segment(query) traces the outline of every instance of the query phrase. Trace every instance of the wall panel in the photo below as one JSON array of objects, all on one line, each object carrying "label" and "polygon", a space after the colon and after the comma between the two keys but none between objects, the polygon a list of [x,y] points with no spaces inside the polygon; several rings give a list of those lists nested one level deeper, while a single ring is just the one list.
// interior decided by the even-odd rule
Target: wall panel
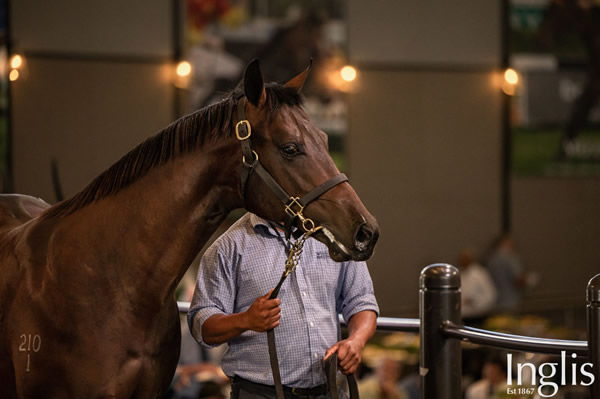
[{"label": "wall panel", "polygon": [[158,57],[167,58],[173,54],[172,45],[172,1],[153,1],[138,0],[121,1],[117,0],[89,1],[54,0],[50,1],[28,0],[11,1],[11,23],[16,50],[49,53],[97,55]]},{"label": "wall panel", "polygon": [[444,67],[451,66],[493,66],[499,64],[501,43],[500,34],[501,27],[500,10],[500,1],[469,0],[460,2],[439,0],[427,1],[412,1],[380,0],[376,1],[348,0],[348,29],[350,54],[353,62],[398,65],[415,64],[420,66],[437,65]]},{"label": "wall panel", "polygon": [[13,154],[15,191],[41,197],[50,203],[56,200],[51,180],[50,165],[53,158],[57,160],[61,182],[66,197],[74,194],[138,143],[166,126],[172,119],[173,90],[168,81],[169,64],[110,63],[54,59],[29,59],[28,78],[19,80],[13,84]]},{"label": "wall panel", "polygon": [[538,303],[546,301],[556,305],[553,297],[578,299],[579,307],[584,307],[587,282],[600,271],[600,246],[597,241],[600,236],[600,183],[597,179],[537,178],[513,178],[512,182],[513,192],[512,201],[514,233],[521,253],[524,266],[540,275],[540,283],[525,301]]},{"label": "wall panel", "polygon": [[417,308],[418,275],[422,267],[434,262],[454,263],[457,252],[463,247],[470,246],[476,249],[485,247],[500,229],[500,96],[491,83],[491,73],[400,72],[363,70],[361,74],[361,89],[351,96],[348,144],[349,171],[353,185],[380,222],[381,236],[375,255],[369,263],[383,315],[397,315],[407,311],[414,313]]}]

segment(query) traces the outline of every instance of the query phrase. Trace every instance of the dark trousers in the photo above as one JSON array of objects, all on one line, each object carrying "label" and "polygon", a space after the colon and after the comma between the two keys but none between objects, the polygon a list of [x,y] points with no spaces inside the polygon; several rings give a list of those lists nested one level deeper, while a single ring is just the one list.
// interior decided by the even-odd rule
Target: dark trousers
[{"label": "dark trousers", "polygon": [[[256,383],[236,377],[233,380],[231,388],[231,399],[276,399],[276,394],[275,387]],[[284,390],[284,395],[286,399],[329,399],[329,395],[327,393],[325,388],[315,388],[313,393],[304,390],[300,393],[295,393],[291,388],[285,387]]]}]

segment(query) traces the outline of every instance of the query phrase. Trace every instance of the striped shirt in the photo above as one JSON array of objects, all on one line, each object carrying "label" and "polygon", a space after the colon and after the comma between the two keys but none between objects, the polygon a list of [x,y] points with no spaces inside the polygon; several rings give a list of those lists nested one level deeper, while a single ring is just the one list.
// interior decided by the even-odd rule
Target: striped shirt
[{"label": "striped shirt", "polygon": [[[311,387],[325,383],[326,378],[322,370],[322,359],[327,349],[340,340],[340,328],[336,314],[341,313],[346,321],[353,315],[364,310],[379,312],[373,289],[373,285],[365,263],[352,261],[340,263],[331,260],[326,246],[314,239],[307,239],[295,272],[289,275],[282,287],[278,296],[281,300],[281,312],[280,325],[274,329],[283,385],[295,387]],[[258,297],[264,295],[277,284],[283,271],[286,258],[286,241],[282,233],[271,226],[268,222],[248,212],[208,248],[201,260],[195,289],[188,316],[188,322],[193,335],[201,344],[205,344],[202,340],[201,326],[210,317],[216,314],[231,314],[246,311]],[[246,331],[230,341],[222,362],[223,371],[231,378],[235,375],[257,383],[274,385],[268,354],[267,336],[265,332]]]}]

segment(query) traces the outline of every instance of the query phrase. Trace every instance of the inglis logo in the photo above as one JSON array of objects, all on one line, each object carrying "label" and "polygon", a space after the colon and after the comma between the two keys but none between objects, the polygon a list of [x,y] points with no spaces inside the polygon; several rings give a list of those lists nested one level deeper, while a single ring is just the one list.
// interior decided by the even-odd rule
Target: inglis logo
[{"label": "inglis logo", "polygon": [[[559,363],[555,362],[548,362],[540,364],[536,367],[533,363],[516,363],[516,387],[513,386],[513,379],[512,354],[507,354],[507,393],[511,395],[532,394],[534,390],[531,386],[536,386],[538,374],[539,376],[539,384],[537,388],[537,393],[542,397],[553,397],[558,392],[559,386],[556,381],[557,374]],[[578,364],[572,362],[571,367],[571,378],[570,385],[576,385],[589,386],[593,384],[595,380],[592,363],[582,363],[578,372],[577,368]],[[560,374],[560,386],[568,385],[566,372],[567,368],[567,356],[566,351],[561,351]],[[523,380],[524,370],[527,376],[529,372],[531,376],[531,381],[524,381],[528,388],[523,387]],[[570,357],[575,360],[578,356],[573,353]],[[582,376],[578,379],[579,374]]]}]

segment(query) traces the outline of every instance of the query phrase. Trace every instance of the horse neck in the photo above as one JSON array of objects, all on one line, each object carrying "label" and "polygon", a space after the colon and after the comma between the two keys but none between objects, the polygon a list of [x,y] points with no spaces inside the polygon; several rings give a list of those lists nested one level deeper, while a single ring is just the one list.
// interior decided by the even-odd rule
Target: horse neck
[{"label": "horse neck", "polygon": [[224,140],[218,144],[186,154],[150,171],[147,175],[115,194],[93,203],[65,218],[65,231],[71,229],[69,236],[76,240],[83,240],[80,247],[91,251],[93,257],[88,264],[95,262],[107,280],[119,281],[132,298],[148,302],[148,306],[156,306],[156,300],[163,304],[170,299],[177,285],[196,255],[231,210],[240,206],[238,172],[240,160],[239,145]]}]

